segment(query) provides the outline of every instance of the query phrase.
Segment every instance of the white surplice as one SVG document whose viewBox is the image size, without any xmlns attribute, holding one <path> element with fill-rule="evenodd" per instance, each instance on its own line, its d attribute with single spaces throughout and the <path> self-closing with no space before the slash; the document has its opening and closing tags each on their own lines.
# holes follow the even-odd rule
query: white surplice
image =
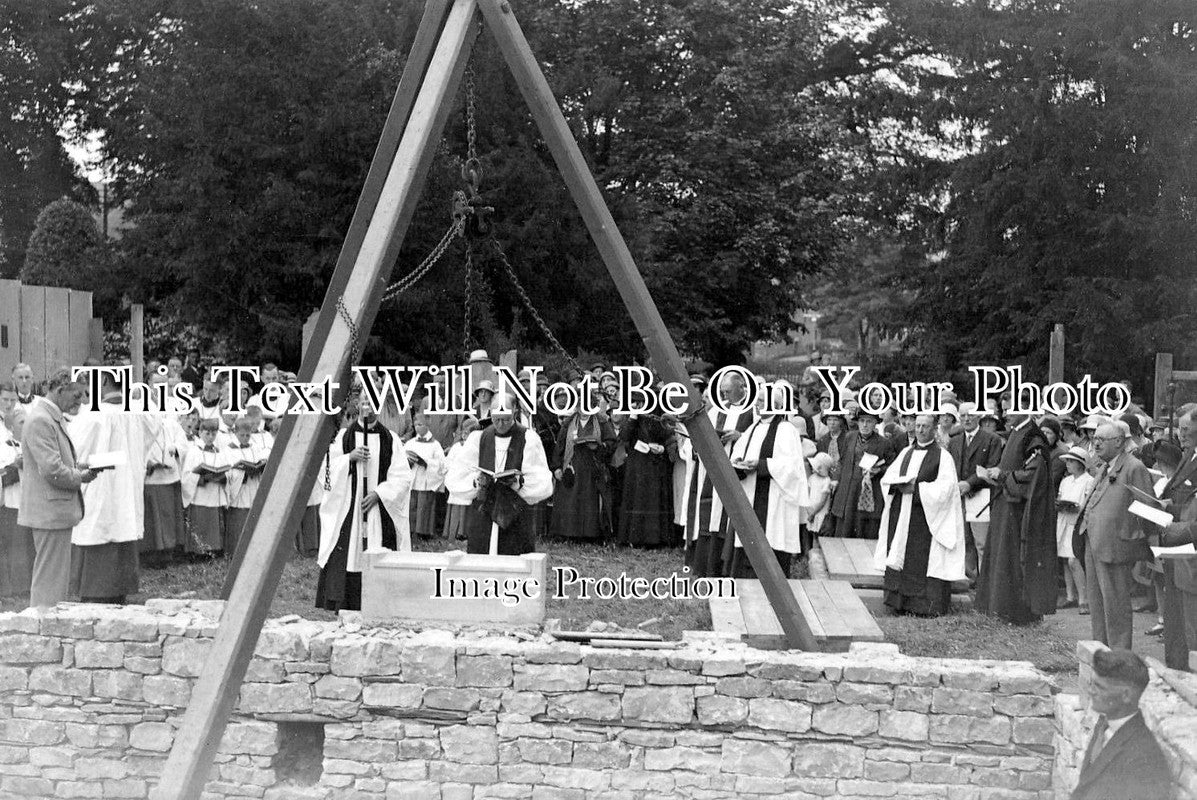
<svg viewBox="0 0 1197 800">
<path fill-rule="evenodd" d="M 767 541 L 774 550 L 789 553 L 801 553 L 802 504 L 807 500 L 806 478 L 801 439 L 797 428 L 783 419 L 778 422 L 771 456 L 765 459 L 771 480 L 764 528 Z M 732 447 L 732 461 L 760 461 L 760 451 L 771 426 L 771 418 L 763 418 L 752 425 Z M 754 499 L 759 476 L 755 470 L 741 480 L 741 485 L 751 504 Z M 735 538 L 735 547 L 742 547 L 738 534 Z"/>
<path fill-rule="evenodd" d="M 928 559 L 927 577 L 950 581 L 965 580 L 965 541 L 963 512 L 954 462 L 949 452 L 941 446 L 937 476 L 932 482 L 917 483 L 916 488 L 932 538 Z M 908 445 L 890 464 L 881 480 L 885 499 L 885 506 L 880 523 L 880 533 L 875 547 L 874 562 L 876 568 L 902 570 L 904 562 L 914 495 L 888 491 L 889 487 L 902 483 L 905 476 L 917 476 L 928 451 L 915 445 Z M 896 532 L 887 552 L 886 545 L 891 518 L 894 513 L 898 514 Z M 909 452 L 910 459 L 904 472 L 900 470 Z"/>
<path fill-rule="evenodd" d="M 148 444 L 156 434 L 157 425 L 151 413 L 125 413 L 119 404 L 101 402 L 99 411 L 79 413 L 70 423 L 67 430 L 75 448 L 77 460 L 85 462 L 96 453 L 123 452 L 127 460 L 125 464 L 100 472 L 94 480 L 82 486 L 85 512 L 83 518 L 72 530 L 71 544 L 86 546 L 141 540 L 144 534 L 144 484 Z"/>
<path fill-rule="evenodd" d="M 395 527 L 397 550 L 402 553 L 412 550 L 408 509 L 413 477 L 402 442 L 390 431 L 380 426 L 367 433 L 356 432 L 354 447 L 365 446 L 370 449 L 370 458 L 358 464 L 356 483 L 350 481 L 351 451 L 346 452 L 343 443 L 346 429 L 339 431 L 328 451 L 326 469 L 318 472 L 318 481 L 324 481 L 327 469 L 328 482 L 320 510 L 321 538 L 317 561 L 320 568 L 325 566 L 340 537 L 342 526 L 347 514 L 352 515 L 347 567 L 348 572 L 361 572 L 362 538 L 366 540 L 365 550 L 382 550 L 382 530 L 381 513 L 387 513 Z M 391 462 L 385 475 L 379 476 L 380 436 L 391 436 Z M 362 500 L 371 491 L 376 492 L 380 502 L 366 515 L 363 527 Z"/>
</svg>

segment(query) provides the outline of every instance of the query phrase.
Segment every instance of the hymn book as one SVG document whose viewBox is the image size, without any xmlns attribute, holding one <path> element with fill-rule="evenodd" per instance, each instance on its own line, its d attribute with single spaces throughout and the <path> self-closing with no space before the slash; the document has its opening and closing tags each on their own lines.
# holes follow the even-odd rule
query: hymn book
<svg viewBox="0 0 1197 800">
<path fill-rule="evenodd" d="M 1160 509 L 1145 504 L 1135 499 L 1130 505 L 1128 511 L 1132 514 L 1162 527 L 1171 524 L 1174 520 L 1173 515 Z"/>
<path fill-rule="evenodd" d="M 1151 546 L 1152 555 L 1157 558 L 1179 558 L 1197 556 L 1197 547 L 1191 544 L 1168 547 L 1163 547 Z"/>
</svg>

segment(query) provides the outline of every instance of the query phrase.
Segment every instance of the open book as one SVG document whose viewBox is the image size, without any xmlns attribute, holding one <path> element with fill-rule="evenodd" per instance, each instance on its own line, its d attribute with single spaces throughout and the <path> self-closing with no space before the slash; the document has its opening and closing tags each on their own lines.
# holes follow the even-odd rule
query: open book
<svg viewBox="0 0 1197 800">
<path fill-rule="evenodd" d="M 1197 547 L 1191 544 L 1168 547 L 1161 547 L 1151 546 L 1152 555 L 1157 558 L 1179 558 L 1197 556 Z"/>
<path fill-rule="evenodd" d="M 267 459 L 261 459 L 252 462 L 244 460 L 243 459 L 232 466 L 233 469 L 240 469 L 249 472 L 259 472 L 263 470 L 267 462 Z"/>
<path fill-rule="evenodd" d="M 222 475 L 228 472 L 232 467 L 226 464 L 220 465 L 210 465 L 202 463 L 193 468 L 193 472 L 200 475 Z"/>
<path fill-rule="evenodd" d="M 427 463 L 425 459 L 417 454 L 409 451 L 407 454 L 409 465 L 414 465 L 423 467 L 427 467 Z"/>
<path fill-rule="evenodd" d="M 1129 506 L 1128 511 L 1132 514 L 1162 527 L 1171 524 L 1174 520 L 1173 515 L 1161 509 L 1147 505 L 1135 499 Z"/>
<path fill-rule="evenodd" d="M 475 466 L 470 468 L 487 475 L 498 481 L 522 475 L 522 471 L 517 469 L 506 469 L 498 472 Z"/>
</svg>

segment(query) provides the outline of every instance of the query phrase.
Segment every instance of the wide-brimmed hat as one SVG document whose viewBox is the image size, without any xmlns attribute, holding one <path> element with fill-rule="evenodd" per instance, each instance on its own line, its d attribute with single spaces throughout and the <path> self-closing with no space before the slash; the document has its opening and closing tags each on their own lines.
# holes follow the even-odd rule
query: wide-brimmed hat
<svg viewBox="0 0 1197 800">
<path fill-rule="evenodd" d="M 1065 453 L 1061 454 L 1060 459 L 1069 459 L 1077 461 L 1082 464 L 1086 464 L 1088 459 L 1088 453 L 1085 448 L 1078 446 L 1073 446 Z"/>
<path fill-rule="evenodd" d="M 493 382 L 489 380 L 481 380 L 473 390 L 474 395 L 481 391 L 488 391 L 494 394 L 496 390 Z"/>
</svg>

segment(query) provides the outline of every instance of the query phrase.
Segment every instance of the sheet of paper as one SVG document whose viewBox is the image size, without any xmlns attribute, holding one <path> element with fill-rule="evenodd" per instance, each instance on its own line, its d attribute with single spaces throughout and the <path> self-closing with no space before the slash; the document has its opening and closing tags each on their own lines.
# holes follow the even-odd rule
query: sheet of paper
<svg viewBox="0 0 1197 800">
<path fill-rule="evenodd" d="M 860 460 L 859 465 L 864 472 L 870 469 L 879 462 L 879 458 L 877 455 L 870 453 L 865 453 Z"/>
<path fill-rule="evenodd" d="M 634 445 L 634 450 L 641 453 L 648 454 L 653 451 L 648 443 L 641 440 L 637 440 Z"/>
<path fill-rule="evenodd" d="M 127 465 L 128 461 L 125 451 L 110 451 L 112 452 L 94 453 L 86 460 L 89 468 L 96 469 L 101 469 Z"/>
<path fill-rule="evenodd" d="M 1169 547 L 1151 547 L 1152 555 L 1157 558 L 1179 558 L 1184 557 L 1197 556 L 1197 547 L 1191 544 Z"/>
<path fill-rule="evenodd" d="M 1130 513 L 1157 525 L 1164 526 L 1171 524 L 1174 520 L 1173 515 L 1162 510 L 1148 505 L 1135 499 L 1128 509 Z"/>
<path fill-rule="evenodd" d="M 989 522 L 989 509 L 991 494 L 989 488 L 983 488 L 964 498 L 964 505 L 966 522 Z"/>
</svg>

